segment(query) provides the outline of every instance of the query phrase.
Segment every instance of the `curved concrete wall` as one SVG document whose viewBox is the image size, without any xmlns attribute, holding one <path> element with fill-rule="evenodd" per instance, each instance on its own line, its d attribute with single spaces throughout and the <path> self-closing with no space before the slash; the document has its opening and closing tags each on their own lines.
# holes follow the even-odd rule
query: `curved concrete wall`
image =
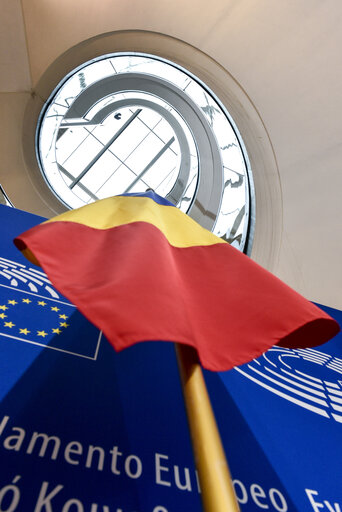
<svg viewBox="0 0 342 512">
<path fill-rule="evenodd" d="M 274 2 L 270 0 L 227 0 L 175 2 L 153 0 L 124 2 L 82 0 L 82 2 L 34 0 L 1 0 L 0 101 L 0 149 L 1 153 L 0 180 L 17 207 L 49 216 L 61 209 L 37 174 L 32 144 L 33 122 L 53 83 L 57 83 L 65 69 L 73 65 L 76 48 L 78 58 L 87 60 L 89 54 L 102 51 L 105 39 L 110 44 L 110 37 L 102 34 L 131 30 L 151 32 L 160 40 L 179 41 L 188 48 L 195 47 L 192 64 L 201 78 L 206 78 L 213 89 L 221 92 L 221 98 L 225 103 L 233 101 L 230 110 L 245 138 L 247 129 L 248 148 L 256 178 L 257 198 L 257 232 L 252 256 L 310 299 L 342 309 L 342 275 L 340 262 L 342 253 L 340 192 L 342 183 L 340 167 L 342 153 L 340 117 L 341 103 L 342 68 L 338 65 L 342 38 L 340 29 L 342 6 L 339 0 L 304 0 L 300 2 Z M 187 54 L 182 55 L 170 43 L 158 48 L 167 58 L 188 62 Z M 206 62 L 217 62 L 222 73 L 212 76 Z M 121 43 L 127 47 L 129 40 L 122 35 Z M 140 43 L 130 41 L 141 52 Z M 196 55 L 204 55 L 206 59 L 198 61 Z M 226 92 L 226 76 L 231 78 Z"/>
</svg>

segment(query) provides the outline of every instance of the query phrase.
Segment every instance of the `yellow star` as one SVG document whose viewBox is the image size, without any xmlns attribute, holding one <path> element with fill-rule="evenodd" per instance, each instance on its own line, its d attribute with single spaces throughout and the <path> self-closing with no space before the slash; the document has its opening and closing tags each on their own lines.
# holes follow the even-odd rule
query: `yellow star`
<svg viewBox="0 0 342 512">
<path fill-rule="evenodd" d="M 62 332 L 59 328 L 55 328 L 55 330 L 53 327 L 52 332 L 56 334 L 60 334 Z"/>
<path fill-rule="evenodd" d="M 3 313 L 1 313 L 0 316 L 1 319 L 3 319 L 8 316 Z"/>
<path fill-rule="evenodd" d="M 65 322 L 60 322 L 60 326 L 63 327 L 67 327 L 70 325 Z"/>
<path fill-rule="evenodd" d="M 60 313 L 59 318 L 65 319 L 69 318 L 64 314 L 61 314 Z"/>
<path fill-rule="evenodd" d="M 15 305 L 19 303 L 14 300 L 8 300 L 8 304 Z"/>
<path fill-rule="evenodd" d="M 22 329 L 20 327 L 20 334 L 24 334 L 26 335 L 31 332 L 26 328 Z"/>
<path fill-rule="evenodd" d="M 4 326 L 7 327 L 11 328 L 15 326 L 16 325 L 11 322 L 6 322 L 5 321 Z"/>
<path fill-rule="evenodd" d="M 38 301 L 38 305 L 45 306 L 47 303 L 43 301 Z"/>
<path fill-rule="evenodd" d="M 0 309 L 2 310 L 6 310 L 9 308 L 5 305 L 0 305 Z"/>
<path fill-rule="evenodd" d="M 56 311 L 57 313 L 60 309 L 61 308 L 55 307 L 51 307 L 51 311 Z"/>
<path fill-rule="evenodd" d="M 27 304 L 31 303 L 31 300 L 27 298 L 26 299 L 22 299 L 23 304 L 24 303 L 28 303 Z"/>
<path fill-rule="evenodd" d="M 40 336 L 44 337 L 48 335 L 48 332 L 47 334 L 44 330 L 42 331 L 37 331 L 37 335 Z"/>
</svg>

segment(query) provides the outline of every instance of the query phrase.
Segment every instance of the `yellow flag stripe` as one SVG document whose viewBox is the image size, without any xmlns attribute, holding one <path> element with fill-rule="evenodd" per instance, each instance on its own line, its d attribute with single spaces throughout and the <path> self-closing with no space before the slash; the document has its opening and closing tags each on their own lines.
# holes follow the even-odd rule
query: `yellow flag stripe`
<svg viewBox="0 0 342 512">
<path fill-rule="evenodd" d="M 226 242 L 216 236 L 199 225 L 188 216 L 182 213 L 178 208 L 171 206 L 158 204 L 150 198 L 146 197 L 122 196 L 116 196 L 95 202 L 75 210 L 71 210 L 45 222 L 50 223 L 62 221 L 82 224 L 97 229 L 104 230 L 119 226 L 136 222 L 146 222 L 151 224 L 158 228 L 166 237 L 171 245 L 177 247 L 206 246 Z"/>
</svg>

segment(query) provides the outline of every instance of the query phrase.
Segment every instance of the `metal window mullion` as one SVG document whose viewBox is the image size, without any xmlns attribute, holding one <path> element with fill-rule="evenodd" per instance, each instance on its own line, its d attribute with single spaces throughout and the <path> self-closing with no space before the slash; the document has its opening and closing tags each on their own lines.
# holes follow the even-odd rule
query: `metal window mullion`
<svg viewBox="0 0 342 512">
<path fill-rule="evenodd" d="M 98 197 L 94 194 L 86 187 L 81 183 L 79 183 L 78 186 L 94 200 L 98 200 Z M 72 180 L 74 178 L 62 165 L 57 162 L 57 165 L 60 171 L 61 172 L 70 179 Z"/>
<path fill-rule="evenodd" d="M 125 162 L 124 160 L 123 160 L 115 153 L 110 149 L 108 149 L 108 152 L 114 156 L 118 161 L 119 159 L 120 165 L 115 169 L 114 174 L 118 168 L 122 165 L 123 165 L 130 171 L 134 174 L 136 174 Z M 91 132 L 89 132 L 95 139 L 96 140 L 102 144 L 101 140 L 93 133 Z M 110 177 L 113 175 L 112 173 Z M 134 151 L 136 148 L 133 150 Z M 125 159 L 126 160 L 128 157 Z"/>
<path fill-rule="evenodd" d="M 161 182 L 156 188 L 155 191 L 157 191 L 159 187 L 161 187 L 165 181 L 169 178 L 171 174 L 175 172 L 176 166 L 174 166 L 171 170 L 164 178 Z"/>
<path fill-rule="evenodd" d="M 86 135 L 84 139 L 75 147 L 67 157 L 63 160 L 62 164 L 65 165 L 66 163 L 73 154 L 80 148 L 83 143 L 85 143 L 86 139 L 89 137 L 90 133 L 88 131 L 88 135 Z M 92 128 L 95 129 L 95 128 L 96 127 Z M 69 128 L 65 129 L 68 130 L 68 129 Z M 59 129 L 58 132 L 60 131 Z M 57 136 L 58 137 L 58 133 Z M 58 140 L 58 138 L 56 139 Z"/>
<path fill-rule="evenodd" d="M 138 109 L 123 125 L 115 134 L 110 140 L 101 150 L 91 161 L 85 168 L 78 177 L 74 179 L 74 180 L 69 187 L 71 189 L 75 188 L 74 187 L 85 175 L 114 142 L 124 131 L 133 121 L 140 113 L 143 109 Z"/>
<path fill-rule="evenodd" d="M 126 160 L 121 160 L 119 156 L 110 149 L 108 149 L 109 153 L 111 153 L 120 163 L 112 173 L 102 184 L 95 192 L 98 193 L 99 191 L 109 180 L 123 164 L 130 172 L 136 176 L 137 176 L 136 172 L 128 166 L 125 162 L 129 157 L 145 139 L 149 134 L 149 132 L 142 140 L 131 152 L 125 159 Z M 97 141 L 101 143 L 101 142 L 96 136 L 93 132 L 89 132 Z M 147 186 L 148 186 L 146 182 L 145 184 Z"/>
<path fill-rule="evenodd" d="M 136 172 L 127 165 L 126 162 L 129 158 L 136 150 L 145 140 L 147 137 L 151 135 L 151 131 L 149 131 L 143 138 L 132 150 L 126 157 L 124 160 L 121 160 L 115 153 L 111 152 L 121 163 L 114 171 L 111 175 L 106 181 L 106 182 L 101 185 L 96 191 L 97 194 L 99 191 L 104 185 L 115 173 L 120 167 L 122 164 L 134 174 L 137 176 Z M 160 119 L 156 124 L 153 129 L 160 123 L 162 119 Z M 146 187 L 147 186 L 149 184 L 145 183 Z"/>
<path fill-rule="evenodd" d="M 163 119 L 161 119 L 157 122 L 155 126 L 151 128 L 141 119 L 138 120 L 151 132 L 149 133 L 151 133 L 155 135 L 164 145 L 165 143 L 165 142 L 154 130 L 156 127 Z M 178 156 L 178 152 L 177 154 L 171 147 L 170 150 L 177 156 Z"/>
<path fill-rule="evenodd" d="M 172 137 L 164 146 L 155 156 L 143 170 L 129 186 L 124 192 L 125 193 L 126 193 L 133 188 L 133 187 L 157 161 L 165 152 L 175 140 L 175 137 Z"/>
</svg>

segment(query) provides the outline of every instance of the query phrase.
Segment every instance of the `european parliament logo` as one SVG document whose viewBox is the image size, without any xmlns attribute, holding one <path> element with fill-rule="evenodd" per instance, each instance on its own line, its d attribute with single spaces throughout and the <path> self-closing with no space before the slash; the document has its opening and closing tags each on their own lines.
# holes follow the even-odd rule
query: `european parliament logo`
<svg viewBox="0 0 342 512">
<path fill-rule="evenodd" d="M 275 395 L 305 409 L 328 419 L 332 419 L 342 424 L 342 359 L 315 349 L 289 349 L 277 347 L 273 347 L 261 357 L 235 370 L 241 375 Z"/>
<path fill-rule="evenodd" d="M 96 360 L 100 341 L 100 332 L 86 320 L 77 310 L 75 306 L 70 303 L 53 288 L 46 275 L 42 271 L 0 256 L 0 337 L 13 340 L 13 342 L 23 342 L 44 347 L 67 354 Z"/>
</svg>

